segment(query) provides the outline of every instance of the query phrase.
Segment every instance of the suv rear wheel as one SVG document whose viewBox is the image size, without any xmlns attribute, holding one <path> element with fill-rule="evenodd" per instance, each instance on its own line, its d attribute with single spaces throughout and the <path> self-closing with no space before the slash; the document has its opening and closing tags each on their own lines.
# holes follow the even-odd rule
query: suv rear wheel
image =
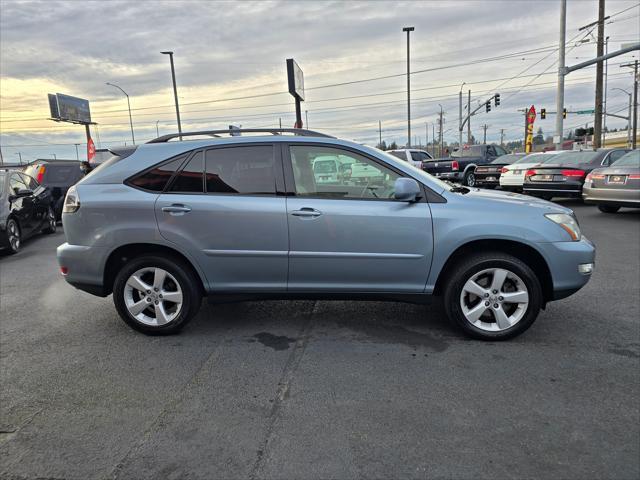
<svg viewBox="0 0 640 480">
<path fill-rule="evenodd" d="M 179 260 L 154 256 L 146 256 L 132 259 L 119 271 L 115 279 L 113 291 L 114 303 L 121 318 L 134 329 L 149 335 L 165 335 L 179 332 L 196 314 L 201 304 L 200 285 L 191 270 Z"/>
<path fill-rule="evenodd" d="M 478 254 L 459 262 L 453 269 L 448 277 L 448 284 L 444 295 L 445 307 L 448 317 L 468 335 L 483 340 L 504 340 L 517 336 L 529 328 L 537 317 L 543 302 L 542 290 L 538 279 L 535 274 L 524 262 L 510 255 L 495 252 Z"/>
</svg>

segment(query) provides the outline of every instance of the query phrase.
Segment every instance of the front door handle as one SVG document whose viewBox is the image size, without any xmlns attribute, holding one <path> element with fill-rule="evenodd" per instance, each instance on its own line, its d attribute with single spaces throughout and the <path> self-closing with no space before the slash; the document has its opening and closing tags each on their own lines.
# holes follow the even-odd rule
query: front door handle
<svg viewBox="0 0 640 480">
<path fill-rule="evenodd" d="M 312 208 L 306 207 L 304 208 L 299 209 L 301 210 L 296 210 L 291 212 L 291 215 L 301 217 L 306 217 L 315 218 L 323 214 L 321 213 L 323 212 Z"/>
<path fill-rule="evenodd" d="M 191 211 L 191 207 L 181 204 L 173 204 L 169 206 L 162 207 L 162 211 L 166 213 L 169 213 L 173 215 L 182 215 L 190 212 Z"/>
</svg>

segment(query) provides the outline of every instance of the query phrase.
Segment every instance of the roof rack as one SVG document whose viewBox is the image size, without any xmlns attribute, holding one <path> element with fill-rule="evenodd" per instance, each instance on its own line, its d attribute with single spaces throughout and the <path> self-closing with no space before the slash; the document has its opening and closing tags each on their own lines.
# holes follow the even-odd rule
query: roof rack
<svg viewBox="0 0 640 480">
<path fill-rule="evenodd" d="M 232 129 L 214 130 L 191 132 L 175 133 L 164 135 L 149 141 L 146 143 L 164 143 L 176 138 L 191 136 L 204 136 L 219 137 L 223 134 L 234 135 L 238 135 L 244 133 L 269 133 L 273 135 L 280 135 L 283 133 L 289 133 L 300 136 L 318 137 L 335 138 L 335 137 L 315 131 L 305 129 L 285 128 L 248 128 L 246 129 Z"/>
</svg>

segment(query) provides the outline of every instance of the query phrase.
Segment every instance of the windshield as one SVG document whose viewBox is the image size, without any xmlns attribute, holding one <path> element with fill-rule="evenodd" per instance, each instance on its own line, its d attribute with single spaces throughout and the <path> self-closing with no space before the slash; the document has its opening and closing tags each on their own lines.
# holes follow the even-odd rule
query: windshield
<svg viewBox="0 0 640 480">
<path fill-rule="evenodd" d="M 337 171 L 336 162 L 335 160 L 316 160 L 313 165 L 313 169 L 315 173 L 334 173 Z"/>
<path fill-rule="evenodd" d="M 511 164 L 516 163 L 519 159 L 523 158 L 523 154 L 509 154 L 498 157 L 491 162 L 489 163 L 496 164 Z"/>
<path fill-rule="evenodd" d="M 599 152 L 591 151 L 568 151 L 556 155 L 553 163 L 556 163 L 566 165 L 574 165 L 590 163 L 595 157 L 599 155 Z"/>
<path fill-rule="evenodd" d="M 640 150 L 635 150 L 626 154 L 616 161 L 610 166 L 614 167 L 631 167 L 640 168 Z"/>
<path fill-rule="evenodd" d="M 476 145 L 472 146 L 465 147 L 462 151 L 458 150 L 454 151 L 450 156 L 458 158 L 461 157 L 477 157 L 483 155 L 482 145 Z"/>
</svg>

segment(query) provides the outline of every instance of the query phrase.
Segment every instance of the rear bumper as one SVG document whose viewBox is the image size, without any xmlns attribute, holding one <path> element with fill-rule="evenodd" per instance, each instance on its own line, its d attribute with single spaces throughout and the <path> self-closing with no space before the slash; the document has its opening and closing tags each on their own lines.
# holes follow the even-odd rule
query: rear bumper
<svg viewBox="0 0 640 480">
<path fill-rule="evenodd" d="M 104 267 L 109 251 L 105 248 L 74 245 L 64 243 L 57 248 L 57 259 L 60 267 L 65 267 L 67 272 L 64 276 L 65 280 L 73 286 L 79 289 L 98 296 L 105 296 L 109 294 L 104 287 Z"/>
<path fill-rule="evenodd" d="M 585 202 L 585 203 L 637 208 L 640 207 L 640 190 L 634 189 L 610 188 L 596 188 L 584 186 L 582 196 Z"/>
<path fill-rule="evenodd" d="M 429 173 L 434 176 L 438 178 L 446 180 L 457 181 L 462 180 L 463 176 L 464 175 L 460 172 L 434 172 L 432 173 L 427 171 L 427 173 Z"/>
<path fill-rule="evenodd" d="M 559 300 L 575 293 L 588 283 L 593 274 L 584 274 L 579 271 L 579 266 L 586 264 L 595 264 L 595 245 L 589 240 L 583 236 L 581 240 L 576 242 L 571 241 L 563 242 L 540 243 L 538 245 L 549 267 L 552 279 L 553 287 L 553 300 Z"/>
<path fill-rule="evenodd" d="M 479 177 L 477 173 L 476 176 L 475 181 L 477 186 L 487 186 L 496 187 L 500 185 L 499 181 L 499 177 L 494 180 L 487 180 L 486 178 L 480 177 Z"/>
<path fill-rule="evenodd" d="M 555 197 L 581 198 L 582 194 L 582 183 L 552 182 L 545 183 L 541 182 L 526 182 L 523 186 L 523 193 L 535 196 L 538 195 L 549 195 Z"/>
</svg>

